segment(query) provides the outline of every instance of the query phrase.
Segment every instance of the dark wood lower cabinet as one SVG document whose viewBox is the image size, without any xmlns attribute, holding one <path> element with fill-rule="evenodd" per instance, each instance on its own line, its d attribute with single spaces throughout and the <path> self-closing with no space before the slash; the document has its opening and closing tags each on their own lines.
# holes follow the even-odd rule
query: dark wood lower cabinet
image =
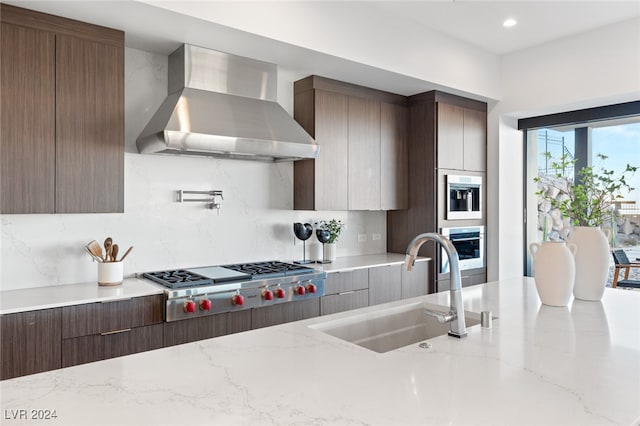
<svg viewBox="0 0 640 426">
<path fill-rule="evenodd" d="M 115 332 L 86 336 L 70 339 L 66 339 L 62 341 L 62 366 L 65 367 L 112 358 L 155 349 L 163 348 L 163 323 L 149 326 L 123 330 Z"/>
<path fill-rule="evenodd" d="M 369 268 L 369 305 L 374 305 L 399 300 L 401 299 L 401 265 L 389 265 L 384 266 Z"/>
<path fill-rule="evenodd" d="M 402 266 L 402 289 L 401 293 L 402 299 L 405 299 L 413 297 L 422 296 L 428 294 L 428 271 L 429 261 L 424 261 L 420 262 L 416 262 L 412 270 L 408 271 Z"/>
<path fill-rule="evenodd" d="M 295 302 L 283 303 L 267 307 L 258 308 L 252 309 L 251 328 L 255 329 L 315 317 L 320 316 L 320 298 L 304 300 Z"/>
<path fill-rule="evenodd" d="M 368 306 L 369 302 L 369 292 L 367 288 L 362 290 L 357 290 L 325 296 L 321 298 L 321 315 L 327 315 Z"/>
<path fill-rule="evenodd" d="M 61 352 L 60 348 L 61 336 L 61 309 L 48 309 L 44 310 L 3 315 L 0 318 L 0 335 L 2 340 L 0 366 L 1 380 L 61 368 Z"/>
<path fill-rule="evenodd" d="M 251 329 L 251 310 L 244 310 L 178 321 L 169 322 L 164 324 L 164 346 L 171 346 L 201 340 L 239 332 L 246 331 Z"/>
</svg>

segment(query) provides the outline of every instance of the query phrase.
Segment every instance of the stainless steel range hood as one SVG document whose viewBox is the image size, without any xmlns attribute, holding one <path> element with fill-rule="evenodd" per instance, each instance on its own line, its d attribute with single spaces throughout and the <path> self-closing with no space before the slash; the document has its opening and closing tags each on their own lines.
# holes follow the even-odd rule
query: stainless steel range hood
<svg viewBox="0 0 640 426">
<path fill-rule="evenodd" d="M 169 56 L 168 96 L 137 139 L 139 153 L 158 153 L 198 155 L 263 160 L 294 160 L 317 157 L 319 147 L 298 123 L 276 102 L 277 84 L 277 70 L 276 65 L 189 45 L 183 45 Z"/>
</svg>

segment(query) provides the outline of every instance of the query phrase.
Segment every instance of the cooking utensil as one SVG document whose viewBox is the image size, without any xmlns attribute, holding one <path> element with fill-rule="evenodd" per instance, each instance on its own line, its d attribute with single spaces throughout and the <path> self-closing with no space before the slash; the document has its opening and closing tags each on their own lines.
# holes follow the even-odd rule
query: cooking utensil
<svg viewBox="0 0 640 426">
<path fill-rule="evenodd" d="M 323 245 L 323 260 L 317 262 L 323 264 L 327 263 L 331 263 L 331 261 L 329 260 L 325 260 L 325 243 L 329 242 L 331 235 L 330 231 L 319 229 L 316 230 L 316 235 L 318 239 Z"/>
<path fill-rule="evenodd" d="M 306 241 L 310 238 L 313 233 L 313 227 L 308 223 L 303 224 L 298 222 L 293 224 L 293 228 L 295 236 L 299 239 L 303 241 L 303 261 L 296 261 L 293 263 L 301 264 L 306 264 L 314 262 L 306 259 Z"/>
<path fill-rule="evenodd" d="M 91 251 L 88 246 L 85 246 L 86 250 L 90 256 L 91 256 L 93 260 L 98 262 L 102 262 L 102 260 L 98 257 L 94 255 Z"/>
<path fill-rule="evenodd" d="M 132 246 L 128 248 L 120 260 L 120 262 L 122 262 L 130 252 L 132 250 L 133 246 Z"/>
<path fill-rule="evenodd" d="M 119 247 L 118 244 L 114 244 L 111 246 L 111 250 L 112 262 L 117 262 L 117 256 L 119 251 Z"/>
<path fill-rule="evenodd" d="M 113 260 L 111 254 L 111 249 L 113 241 L 111 237 L 107 237 L 104 242 L 104 244 L 106 255 L 105 259 L 108 262 Z"/>
<path fill-rule="evenodd" d="M 86 246 L 90 252 L 101 260 L 101 262 L 105 262 L 105 260 L 102 253 L 102 249 L 98 242 L 94 240 L 90 241 Z"/>
</svg>

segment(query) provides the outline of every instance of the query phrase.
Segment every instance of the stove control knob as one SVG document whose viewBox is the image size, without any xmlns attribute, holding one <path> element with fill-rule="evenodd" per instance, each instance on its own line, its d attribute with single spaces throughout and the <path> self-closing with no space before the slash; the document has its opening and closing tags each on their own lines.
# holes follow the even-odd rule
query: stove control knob
<svg viewBox="0 0 640 426">
<path fill-rule="evenodd" d="M 195 301 L 191 300 L 189 300 L 184 302 L 183 307 L 184 312 L 189 313 L 194 313 L 196 310 L 196 305 Z"/>
<path fill-rule="evenodd" d="M 262 295 L 265 300 L 273 300 L 274 296 L 274 295 L 273 291 L 265 289 L 264 291 L 263 289 Z"/>
<path fill-rule="evenodd" d="M 317 286 L 311 283 L 309 283 L 306 288 L 309 293 L 316 293 L 317 291 Z"/>
<path fill-rule="evenodd" d="M 203 299 L 199 301 L 200 309 L 204 311 L 208 311 L 211 310 L 212 304 L 211 300 L 207 299 Z"/>
<path fill-rule="evenodd" d="M 303 295 L 307 292 L 304 286 L 300 285 L 297 286 L 296 287 L 296 293 L 299 295 Z"/>
<path fill-rule="evenodd" d="M 237 294 L 232 297 L 232 303 L 235 305 L 243 305 L 244 303 L 244 298 L 242 295 L 238 294 Z"/>
<path fill-rule="evenodd" d="M 286 293 L 284 289 L 280 288 L 277 288 L 275 291 L 275 293 L 276 297 L 282 299 L 286 297 Z"/>
</svg>

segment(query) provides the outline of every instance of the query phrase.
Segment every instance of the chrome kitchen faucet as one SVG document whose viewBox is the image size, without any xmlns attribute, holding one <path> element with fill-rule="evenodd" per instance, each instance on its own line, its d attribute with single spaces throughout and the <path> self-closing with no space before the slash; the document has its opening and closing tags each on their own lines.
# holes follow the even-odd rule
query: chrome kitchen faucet
<svg viewBox="0 0 640 426">
<path fill-rule="evenodd" d="M 465 324 L 464 310 L 462 300 L 462 292 L 461 277 L 458 254 L 453 244 L 446 238 L 438 233 L 424 233 L 415 237 L 408 245 L 405 261 L 405 267 L 407 271 L 411 271 L 414 265 L 417 254 L 421 246 L 428 240 L 432 240 L 440 244 L 447 254 L 450 265 L 451 282 L 450 293 L 450 308 L 449 312 L 442 312 L 425 309 L 425 314 L 436 318 L 441 323 L 451 322 L 449 334 L 448 335 L 459 338 L 466 337 L 467 334 Z"/>
</svg>

